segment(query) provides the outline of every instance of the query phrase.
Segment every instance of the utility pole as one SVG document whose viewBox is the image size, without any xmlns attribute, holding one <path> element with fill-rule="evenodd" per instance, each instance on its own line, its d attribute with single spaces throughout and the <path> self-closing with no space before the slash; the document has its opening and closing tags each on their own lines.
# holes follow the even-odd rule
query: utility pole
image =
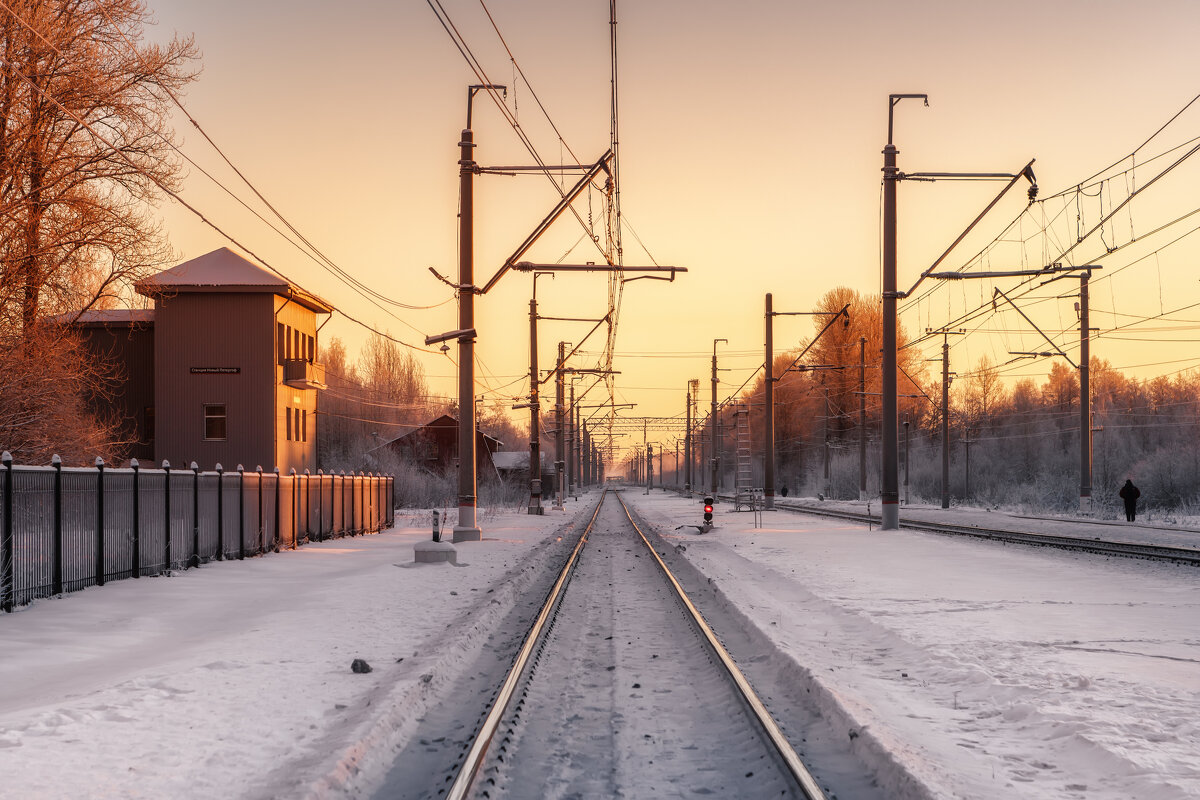
<svg viewBox="0 0 1200 800">
<path fill-rule="evenodd" d="M 769 510 L 775 509 L 775 453 L 774 430 L 774 387 L 773 364 L 773 296 L 768 292 L 765 296 L 765 357 L 764 368 L 765 372 L 764 385 L 765 398 L 764 421 L 764 509 Z"/>
<path fill-rule="evenodd" d="M 692 495 L 692 395 L 691 382 L 689 381 L 687 393 L 686 406 L 685 451 L 685 458 L 686 464 L 684 489 L 689 499 Z"/>
<path fill-rule="evenodd" d="M 571 440 L 575 448 L 575 487 L 576 491 L 582 491 L 583 487 L 583 416 L 580 412 L 580 407 L 575 406 L 575 438 Z"/>
<path fill-rule="evenodd" d="M 909 446 L 909 433 L 910 423 L 907 419 L 903 421 L 904 433 L 904 463 L 905 467 L 904 478 L 904 504 L 909 505 L 909 457 L 910 453 Z"/>
<path fill-rule="evenodd" d="M 822 375 L 822 387 L 824 398 L 824 454 L 823 458 L 824 464 L 824 496 L 830 497 L 830 452 L 829 429 L 830 409 L 828 387 Z"/>
<path fill-rule="evenodd" d="M 581 424 L 582 442 L 582 447 L 581 451 L 582 463 L 582 477 L 584 486 L 590 486 L 592 482 L 591 443 L 586 421 Z"/>
<path fill-rule="evenodd" d="M 942 368 L 942 396 L 941 419 L 942 459 L 941 490 L 941 506 L 944 510 L 949 508 L 949 469 L 950 463 L 948 411 L 949 407 L 949 389 L 950 381 L 948 333 L 944 333 Z"/>
<path fill-rule="evenodd" d="M 474 400 L 474 298 L 475 294 L 473 248 L 473 177 L 477 166 L 473 156 L 474 145 L 471 124 L 471 105 L 475 93 L 481 89 L 493 89 L 502 87 L 474 85 L 468 88 L 467 123 L 461 134 L 459 167 L 460 183 L 459 255 L 458 287 L 459 335 L 459 417 L 458 446 L 459 466 L 458 489 L 458 519 L 453 531 L 453 542 L 478 541 L 482 538 L 477 522 L 476 410 Z"/>
<path fill-rule="evenodd" d="M 897 185 L 902 176 L 898 170 L 896 158 L 898 151 L 893 142 L 893 113 L 895 105 L 902 99 L 919 97 L 928 104 L 927 96 L 914 94 L 891 94 L 889 98 L 888 129 L 887 143 L 884 149 L 883 186 L 882 347 L 882 372 L 881 377 L 882 409 L 881 530 L 895 530 L 899 529 L 898 453 L 897 324 Z"/>
<path fill-rule="evenodd" d="M 716 349 L 718 341 L 728 343 L 728 339 L 714 339 L 713 345 L 711 389 L 711 413 L 710 417 L 711 429 L 711 492 L 715 502 L 717 498 L 719 471 L 718 456 L 717 402 L 718 382 L 718 373 Z"/>
<path fill-rule="evenodd" d="M 653 471 L 654 467 L 653 458 L 653 444 L 647 444 L 646 455 L 646 472 L 647 486 L 645 494 L 649 495 L 650 491 L 653 487 Z"/>
<path fill-rule="evenodd" d="M 565 342 L 559 341 L 558 346 L 558 355 L 556 369 L 556 403 L 555 407 L 556 421 L 556 459 L 555 463 L 556 477 L 556 492 L 554 510 L 564 510 L 565 480 L 565 453 L 566 447 L 564 409 L 565 400 L 563 363 L 565 359 Z"/>
<path fill-rule="evenodd" d="M 569 392 L 569 404 L 567 408 L 567 431 L 568 441 L 566 467 L 568 492 L 573 498 L 578 479 L 575 466 L 575 389 L 574 380 L 572 380 Z"/>
<path fill-rule="evenodd" d="M 530 497 L 527 513 L 531 515 L 543 515 L 544 510 L 541 504 L 540 435 L 540 411 L 539 388 L 540 380 L 537 355 L 537 316 L 536 285 L 537 273 L 534 274 L 533 295 L 530 302 L 530 382 L 531 388 L 530 401 L 530 459 L 529 463 L 530 485 Z"/>
<path fill-rule="evenodd" d="M 1084 271 L 1080 276 L 1080 362 L 1079 366 L 1080 380 L 1080 513 L 1086 515 L 1091 513 L 1092 471 L 1092 436 L 1090 410 L 1090 369 L 1089 286 L 1090 271 Z"/>
<path fill-rule="evenodd" d="M 866 501 L 867 497 L 866 442 L 866 409 L 865 376 L 865 352 L 866 336 L 861 336 L 860 341 L 860 379 L 859 396 L 860 400 L 859 419 L 860 424 L 859 437 L 860 470 L 859 481 L 859 501 Z"/>
</svg>

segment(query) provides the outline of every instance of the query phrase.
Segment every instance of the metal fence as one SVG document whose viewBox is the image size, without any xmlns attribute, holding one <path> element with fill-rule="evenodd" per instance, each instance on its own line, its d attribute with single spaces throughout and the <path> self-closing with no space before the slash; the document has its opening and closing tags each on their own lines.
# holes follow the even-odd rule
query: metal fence
<svg viewBox="0 0 1200 800">
<path fill-rule="evenodd" d="M 52 466 L 16 466 L 5 452 L 0 471 L 0 603 L 4 612 L 34 600 L 121 579 L 162 574 L 216 560 L 239 559 L 330 538 L 378 532 L 394 523 L 394 477 L 386 475 L 260 472 L 177 470 L 164 463 L 164 469 L 110 469 L 98 459 L 96 468 L 63 468 L 56 455 Z"/>
</svg>

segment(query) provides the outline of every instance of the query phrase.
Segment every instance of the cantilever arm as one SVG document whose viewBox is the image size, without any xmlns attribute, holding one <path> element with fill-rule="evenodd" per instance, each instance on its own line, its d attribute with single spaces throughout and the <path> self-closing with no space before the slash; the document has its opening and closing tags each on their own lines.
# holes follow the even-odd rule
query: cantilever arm
<svg viewBox="0 0 1200 800">
<path fill-rule="evenodd" d="M 1021 171 L 1014 175 L 1001 191 L 996 196 L 964 230 L 932 265 L 922 273 L 910 289 L 901 296 L 908 297 L 912 295 L 923 281 L 932 273 L 990 211 L 1011 189 L 1022 177 L 1026 177 L 1036 189 L 1036 184 L 1032 168 L 1035 160 L 1031 160 Z"/>
<path fill-rule="evenodd" d="M 588 169 L 580 179 L 561 199 L 547 217 L 543 220 L 517 249 L 507 258 L 502 266 L 492 278 L 476 293 L 485 295 L 499 280 L 533 245 L 582 192 L 601 171 L 608 171 L 608 163 L 615 156 L 610 148 L 599 160 Z"/>
</svg>

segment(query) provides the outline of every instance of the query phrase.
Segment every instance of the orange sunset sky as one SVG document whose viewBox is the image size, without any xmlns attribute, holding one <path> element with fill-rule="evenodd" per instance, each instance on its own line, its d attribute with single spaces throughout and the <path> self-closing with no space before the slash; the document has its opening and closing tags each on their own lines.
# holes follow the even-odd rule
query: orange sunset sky
<svg viewBox="0 0 1200 800">
<path fill-rule="evenodd" d="M 721 398 L 736 389 L 763 361 L 763 294 L 773 291 L 777 310 L 807 310 L 836 285 L 878 294 L 880 283 L 880 172 L 890 92 L 927 92 L 931 107 L 909 100 L 897 107 L 895 136 L 902 171 L 1017 172 L 1033 157 L 1043 199 L 982 263 L 987 270 L 1040 267 L 1191 147 L 1200 132 L 1199 101 L 1129 160 L 1108 173 L 1113 180 L 1056 198 L 1136 149 L 1200 92 L 1195 40 L 1200 8 L 1195 2 L 829 2 L 640 0 L 618 3 L 622 209 L 654 260 L 689 269 L 673 283 L 638 280 L 625 290 L 619 326 L 617 401 L 638 403 L 631 415 L 682 415 L 686 380 L 700 377 L 705 410 L 712 341 L 721 337 Z M 321 2 L 150 0 L 159 22 L 150 37 L 194 34 L 203 55 L 203 73 L 184 98 L 191 114 L 288 219 L 344 269 L 389 297 L 420 307 L 451 301 L 451 291 L 427 270 L 456 274 L 457 144 L 465 119 L 466 86 L 478 82 L 424 0 Z M 1103 264 L 1092 280 L 1093 354 L 1140 378 L 1200 367 L 1200 296 L 1192 216 L 1150 236 L 1156 228 L 1199 207 L 1198 167 L 1188 160 L 1148 189 L 1065 261 Z M 492 0 L 487 7 L 564 139 L 581 160 L 595 160 L 610 144 L 608 8 L 601 0 Z M 424 336 L 457 327 L 454 303 L 384 314 L 254 218 L 193 168 L 182 195 L 264 260 L 349 313 L 422 349 Z M 995 183 L 908 183 L 899 188 L 899 286 L 905 290 L 1000 189 Z M 508 399 L 526 393 L 529 275 L 511 274 L 476 304 L 480 392 Z M 485 281 L 558 199 L 545 176 L 480 176 L 476 183 L 476 280 Z M 507 103 L 548 163 L 572 160 L 519 78 L 477 0 L 443 0 L 443 5 L 494 82 L 510 85 Z M 964 375 L 983 356 L 1004 364 L 1011 352 L 1048 347 L 1014 312 L 980 317 L 954 343 L 952 368 Z M 901 323 L 911 335 L 944 324 L 1017 280 L 925 284 L 932 293 L 902 306 Z M 542 314 L 599 317 L 606 309 L 606 282 L 599 274 L 539 279 Z M 480 164 L 530 164 L 513 131 L 486 97 L 478 96 L 473 127 Z M 1064 280 L 1031 295 L 1027 313 L 1075 358 L 1073 281 Z M 160 208 L 170 240 L 183 259 L 232 244 L 168 200 Z M 1027 202 L 1022 182 L 943 266 L 961 268 L 1020 214 Z M 600 260 L 579 241 L 580 224 L 565 217 L 528 256 L 538 262 Z M 185 152 L 249 202 L 250 196 L 185 119 L 175 121 Z M 432 348 L 419 356 L 435 394 L 454 394 L 454 365 Z M 543 323 L 541 365 L 550 367 L 557 340 L 575 341 L 590 325 Z M 775 347 L 785 349 L 813 332 L 808 318 L 778 319 Z M 340 337 L 356 353 L 365 330 L 335 316 L 321 334 Z M 1046 359 L 1005 366 L 1005 378 L 1046 376 Z M 627 229 L 624 262 L 645 265 L 650 257 Z M 940 339 L 923 345 L 929 359 L 940 354 Z"/>
</svg>

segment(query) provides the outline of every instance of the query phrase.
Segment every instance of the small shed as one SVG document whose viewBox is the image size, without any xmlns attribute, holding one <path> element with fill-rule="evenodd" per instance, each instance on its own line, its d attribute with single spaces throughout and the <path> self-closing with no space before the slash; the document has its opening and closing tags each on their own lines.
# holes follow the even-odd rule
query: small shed
<svg viewBox="0 0 1200 800">
<path fill-rule="evenodd" d="M 442 415 L 428 423 L 380 446 L 394 452 L 401 457 L 434 472 L 445 474 L 457 468 L 459 421 L 450 415 Z M 493 454 L 502 446 L 502 442 L 476 429 L 476 443 L 477 471 L 480 476 L 494 473 Z"/>
</svg>

